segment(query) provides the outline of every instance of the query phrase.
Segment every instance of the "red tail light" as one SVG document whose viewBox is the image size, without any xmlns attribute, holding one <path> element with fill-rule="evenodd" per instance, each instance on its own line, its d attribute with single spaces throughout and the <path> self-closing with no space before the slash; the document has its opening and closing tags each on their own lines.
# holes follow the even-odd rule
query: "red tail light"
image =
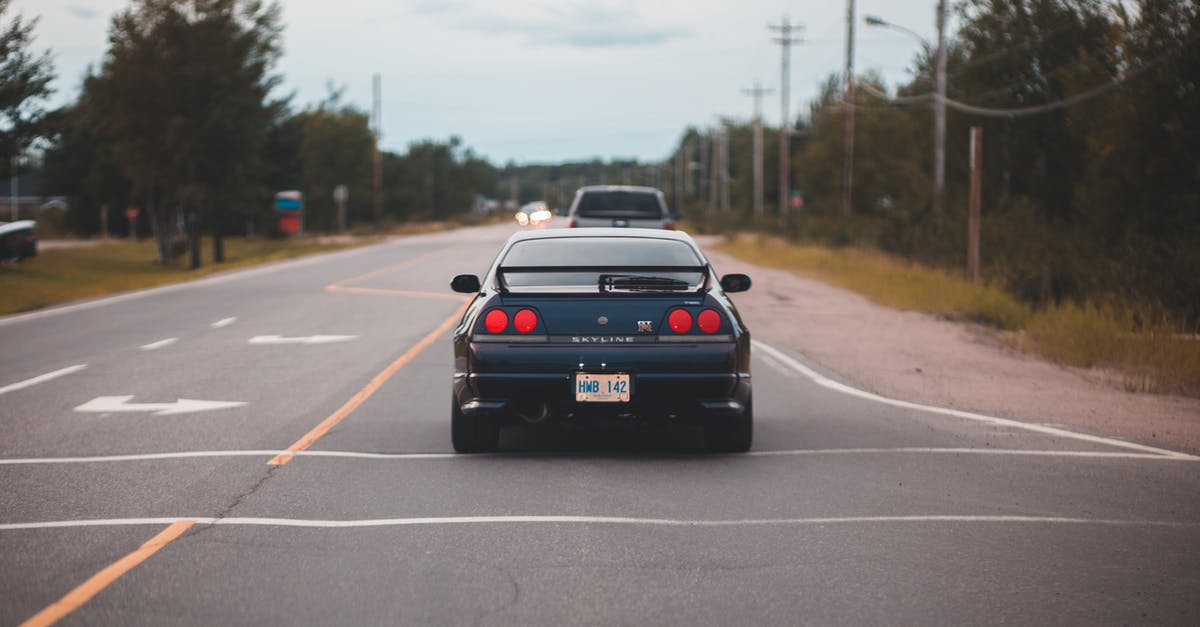
<svg viewBox="0 0 1200 627">
<path fill-rule="evenodd" d="M 697 324 L 702 331 L 706 333 L 714 333 L 720 328 L 721 322 L 721 317 L 715 310 L 709 309 L 704 309 L 699 314 L 697 318 Z"/>
<path fill-rule="evenodd" d="M 493 309 L 485 316 L 485 325 L 488 331 L 492 333 L 499 333 L 505 330 L 508 325 L 508 316 L 503 310 L 497 309 Z"/>
<path fill-rule="evenodd" d="M 577 224 L 576 220 L 573 219 L 569 221 L 567 228 L 577 228 L 578 224 Z"/>
<path fill-rule="evenodd" d="M 522 309 L 516 313 L 513 319 L 514 327 L 519 333 L 530 333 L 537 325 L 537 316 L 532 310 L 526 309 Z"/>
<path fill-rule="evenodd" d="M 669 314 L 668 319 L 668 325 L 675 333 L 685 333 L 691 329 L 693 322 L 692 316 L 688 311 L 681 309 L 676 309 Z"/>
<path fill-rule="evenodd" d="M 676 230 L 675 224 L 669 221 L 665 223 L 663 228 L 666 230 Z"/>
</svg>

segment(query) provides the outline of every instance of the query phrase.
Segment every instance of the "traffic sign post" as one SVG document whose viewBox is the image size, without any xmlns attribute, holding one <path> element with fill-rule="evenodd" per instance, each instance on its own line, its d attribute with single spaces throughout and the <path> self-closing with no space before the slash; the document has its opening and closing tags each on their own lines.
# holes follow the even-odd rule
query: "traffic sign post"
<svg viewBox="0 0 1200 627">
<path fill-rule="evenodd" d="M 338 221 L 339 233 L 344 233 L 346 229 L 346 203 L 349 197 L 348 187 L 343 184 L 338 184 L 333 191 L 333 198 L 338 208 Z"/>
</svg>

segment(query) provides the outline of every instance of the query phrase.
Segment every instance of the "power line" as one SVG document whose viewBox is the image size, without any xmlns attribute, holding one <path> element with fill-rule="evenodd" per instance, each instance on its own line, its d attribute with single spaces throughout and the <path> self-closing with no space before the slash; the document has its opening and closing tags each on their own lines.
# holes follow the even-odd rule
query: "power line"
<svg viewBox="0 0 1200 627">
<path fill-rule="evenodd" d="M 1106 93 L 1164 63 L 1171 57 L 1185 49 L 1196 40 L 1200 38 L 1199 34 L 1186 39 L 1180 47 L 1161 54 L 1145 64 L 1135 69 L 1117 76 L 1104 83 L 1073 95 L 1053 102 L 1024 107 L 1010 108 L 992 108 L 973 105 L 949 98 L 943 99 L 946 105 L 962 112 L 986 117 L 1009 118 L 1041 114 L 1063 109 Z M 936 100 L 936 94 L 930 93 L 916 96 L 894 97 L 864 84 L 864 89 L 876 96 L 898 104 L 919 102 Z"/>
</svg>

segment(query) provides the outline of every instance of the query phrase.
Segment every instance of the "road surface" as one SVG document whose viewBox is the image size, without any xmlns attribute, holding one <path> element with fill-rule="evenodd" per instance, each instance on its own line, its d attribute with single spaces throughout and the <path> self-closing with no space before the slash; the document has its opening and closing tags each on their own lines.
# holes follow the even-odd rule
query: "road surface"
<svg viewBox="0 0 1200 627">
<path fill-rule="evenodd" d="M 755 335 L 756 438 L 749 455 L 702 455 L 700 434 L 690 426 L 506 429 L 501 454 L 454 456 L 449 444 L 450 327 L 464 301 L 447 287 L 455 273 L 483 273 L 514 224 L 399 238 L 386 243 L 0 320 L 0 623 L 140 624 L 914 624 L 1200 624 L 1200 458 L 1041 425 L 1036 415 L 1019 422 L 896 402 L 842 386 L 777 338 Z"/>
</svg>

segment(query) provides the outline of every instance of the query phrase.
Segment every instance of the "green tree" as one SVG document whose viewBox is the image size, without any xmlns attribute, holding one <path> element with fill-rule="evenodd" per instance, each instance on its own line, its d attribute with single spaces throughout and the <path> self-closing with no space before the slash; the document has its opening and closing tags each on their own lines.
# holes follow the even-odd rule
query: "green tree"
<svg viewBox="0 0 1200 627">
<path fill-rule="evenodd" d="M 21 155 L 35 138 L 42 132 L 41 123 L 45 116 L 44 101 L 52 92 L 49 84 L 54 78 L 51 58 L 48 52 L 37 55 L 30 51 L 37 19 L 26 20 L 19 14 L 9 20 L 6 15 L 10 7 L 11 0 L 0 0 L 0 152 L 5 158 L 0 167 L 0 172 L 7 173 L 13 159 Z"/>
<path fill-rule="evenodd" d="M 114 18 L 110 33 L 110 46 L 100 73 L 86 82 L 83 96 L 91 100 L 91 125 L 113 144 L 114 154 L 151 217 L 160 263 L 170 263 L 175 217 L 182 211 L 192 267 L 200 265 L 200 229 L 206 225 L 214 230 L 214 258 L 223 258 L 220 230 L 227 207 L 252 198 L 253 183 L 259 175 L 262 146 L 273 110 L 266 98 L 278 79 L 268 74 L 279 54 L 280 14 L 278 5 L 252 0 L 140 0 Z"/>
</svg>

